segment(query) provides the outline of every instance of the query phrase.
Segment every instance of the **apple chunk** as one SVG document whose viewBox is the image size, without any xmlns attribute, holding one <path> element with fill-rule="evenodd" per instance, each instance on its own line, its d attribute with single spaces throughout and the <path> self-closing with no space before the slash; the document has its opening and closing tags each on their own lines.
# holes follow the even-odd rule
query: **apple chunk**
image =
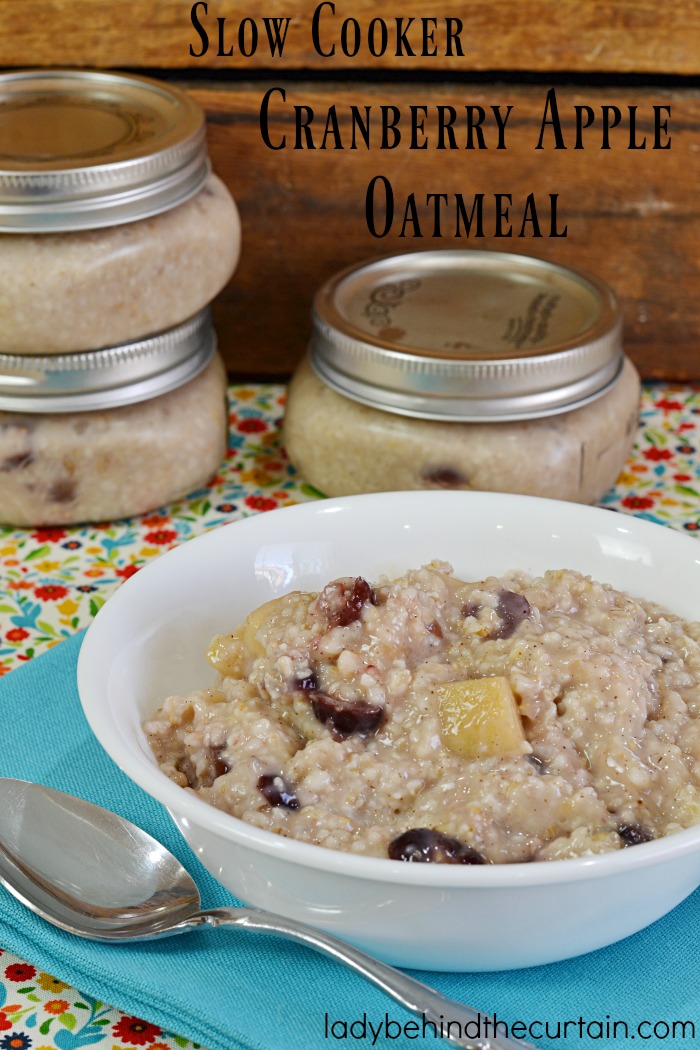
<svg viewBox="0 0 700 1050">
<path fill-rule="evenodd" d="M 440 730 L 442 742 L 449 749 L 463 758 L 475 759 L 526 754 L 532 750 L 525 738 L 516 701 L 507 677 L 494 676 L 478 679 L 459 680 L 438 687 Z"/>
<path fill-rule="evenodd" d="M 245 677 L 250 671 L 249 662 L 265 655 L 269 633 L 282 623 L 295 618 L 304 620 L 310 602 L 318 596 L 314 593 L 294 592 L 272 599 L 248 614 L 243 624 L 229 634 L 216 636 L 212 641 L 207 652 L 207 658 L 212 666 L 222 674 L 237 677 Z"/>
</svg>

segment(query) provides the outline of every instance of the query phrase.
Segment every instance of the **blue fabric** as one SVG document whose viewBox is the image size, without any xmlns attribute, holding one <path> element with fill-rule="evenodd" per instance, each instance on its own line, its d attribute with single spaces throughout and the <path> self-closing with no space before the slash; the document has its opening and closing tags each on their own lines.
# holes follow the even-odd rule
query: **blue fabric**
<svg viewBox="0 0 700 1050">
<path fill-rule="evenodd" d="M 0 945 L 86 993 L 216 1050 L 274 1050 L 388 1046 L 401 1050 L 440 1044 L 429 1030 L 425 1037 L 415 1027 L 398 1034 L 411 1017 L 352 973 L 304 948 L 281 940 L 228 930 L 200 930 L 167 940 L 114 947 L 80 940 L 47 925 L 0 889 Z M 496 974 L 416 974 L 446 994 L 476 1006 L 503 1021 L 532 1023 L 533 1041 L 542 1049 L 618 1047 L 648 1045 L 697 1045 L 700 1040 L 700 893 L 695 894 L 668 916 L 632 938 L 611 947 L 565 963 Z M 235 903 L 203 868 L 180 837 L 164 810 L 124 777 L 96 743 L 81 712 L 74 676 L 81 636 L 75 636 L 0 680 L 0 717 L 5 736 L 0 765 L 1 775 L 34 780 L 84 797 L 125 815 L 171 848 L 196 878 L 206 907 Z M 682 1020 L 695 1024 L 695 1038 L 689 1027 L 671 1037 L 671 1025 Z"/>
</svg>

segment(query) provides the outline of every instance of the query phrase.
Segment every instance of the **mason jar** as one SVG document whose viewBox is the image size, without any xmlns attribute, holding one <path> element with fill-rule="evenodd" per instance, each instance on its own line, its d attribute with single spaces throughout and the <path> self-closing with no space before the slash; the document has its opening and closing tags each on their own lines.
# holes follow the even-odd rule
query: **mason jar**
<svg viewBox="0 0 700 1050">
<path fill-rule="evenodd" d="M 183 496 L 205 484 L 225 459 L 228 421 L 226 372 L 218 353 L 208 308 L 185 323 L 145 340 L 85 353 L 26 356 L 0 354 L 0 522 L 18 526 L 56 526 L 82 522 L 107 521 L 144 513 Z"/>
<path fill-rule="evenodd" d="M 227 435 L 226 374 L 218 354 L 209 306 L 235 271 L 240 249 L 239 211 L 225 186 L 210 170 L 203 111 L 189 95 L 159 80 L 127 74 L 81 70 L 30 70 L 0 74 L 0 523 L 22 526 L 57 525 L 116 519 L 149 511 L 204 485 L 225 458 Z"/>
<path fill-rule="evenodd" d="M 640 377 L 623 351 L 621 309 L 611 289 L 597 278 L 536 258 L 495 251 L 437 250 L 393 256 L 350 267 L 328 280 L 314 297 L 312 342 L 289 384 L 283 438 L 288 456 L 305 480 L 328 496 L 387 490 L 450 488 L 522 493 L 585 503 L 595 502 L 613 485 L 624 465 L 636 435 L 640 400 Z"/>
<path fill-rule="evenodd" d="M 210 171 L 203 111 L 189 95 L 162 81 L 127 74 L 78 70 L 32 70 L 0 74 L 0 353 L 38 355 L 69 353 L 123 344 L 171 328 L 196 314 L 215 298 L 234 273 L 240 250 L 240 223 L 236 205 L 224 184 Z"/>
</svg>

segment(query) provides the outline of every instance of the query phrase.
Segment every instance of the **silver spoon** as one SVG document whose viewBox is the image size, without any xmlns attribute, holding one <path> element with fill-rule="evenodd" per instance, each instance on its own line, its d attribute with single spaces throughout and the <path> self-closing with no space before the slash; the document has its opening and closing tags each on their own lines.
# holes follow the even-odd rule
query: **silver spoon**
<svg viewBox="0 0 700 1050">
<path fill-rule="evenodd" d="M 144 940 L 183 932 L 195 927 L 229 925 L 297 941 L 351 968 L 410 1011 L 433 1023 L 446 1040 L 466 1050 L 536 1050 L 531 1043 L 494 1033 L 491 1019 L 322 931 L 256 908 L 234 907 L 200 911 L 200 896 L 194 881 L 175 857 L 153 838 L 121 816 L 81 799 L 28 781 L 0 778 L 0 883 L 32 911 L 61 929 L 85 938 L 113 943 Z M 485 1033 L 477 1038 L 465 1033 Z"/>
</svg>

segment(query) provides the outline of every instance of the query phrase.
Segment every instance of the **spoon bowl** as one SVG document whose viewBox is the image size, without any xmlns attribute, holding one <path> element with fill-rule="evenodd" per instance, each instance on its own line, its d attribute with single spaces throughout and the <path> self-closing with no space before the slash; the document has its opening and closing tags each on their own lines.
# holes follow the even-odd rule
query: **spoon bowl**
<svg viewBox="0 0 700 1050">
<path fill-rule="evenodd" d="M 181 933 L 196 927 L 229 925 L 295 940 L 342 963 L 372 983 L 411 1012 L 437 1024 L 445 1019 L 455 1022 L 445 1040 L 468 1050 L 533 1050 L 532 1044 L 510 1037 L 479 1039 L 460 1034 L 486 1022 L 485 1014 L 443 996 L 437 991 L 322 931 L 260 909 L 241 907 L 201 910 L 200 894 L 194 881 L 177 859 L 159 842 L 120 815 L 74 796 L 27 781 L 0 778 L 0 883 L 32 911 L 55 926 L 83 938 L 111 943 L 146 940 Z"/>
<path fill-rule="evenodd" d="M 119 815 L 86 801 L 30 782 L 0 778 L 0 882 L 34 912 L 58 927 L 88 939 L 106 941 L 131 941 L 160 935 L 188 920 L 200 908 L 200 896 L 196 884 L 177 859 L 156 840 Z"/>
</svg>

